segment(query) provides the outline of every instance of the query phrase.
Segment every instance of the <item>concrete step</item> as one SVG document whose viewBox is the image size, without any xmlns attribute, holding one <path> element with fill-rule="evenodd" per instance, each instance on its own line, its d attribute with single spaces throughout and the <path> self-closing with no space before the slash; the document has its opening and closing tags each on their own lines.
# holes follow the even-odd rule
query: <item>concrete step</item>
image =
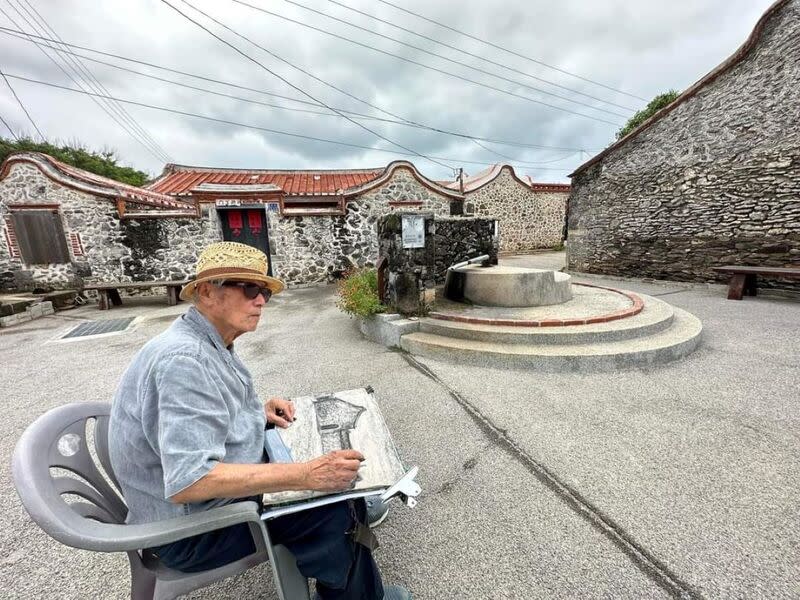
<svg viewBox="0 0 800 600">
<path fill-rule="evenodd" d="M 569 371 L 610 371 L 656 365 L 678 359 L 692 352 L 700 342 L 702 327 L 700 320 L 687 312 L 673 307 L 673 316 L 669 327 L 646 336 L 633 339 L 589 342 L 578 344 L 542 344 L 500 343 L 448 337 L 432 333 L 420 332 L 403 335 L 399 343 L 403 349 L 415 355 L 483 366 L 562 372 Z"/>
<path fill-rule="evenodd" d="M 637 315 L 623 319 L 597 324 L 573 326 L 541 327 L 501 326 L 467 323 L 431 318 L 420 319 L 420 332 L 455 338 L 493 343 L 518 344 L 584 344 L 594 342 L 604 342 L 637 338 L 655 334 L 672 326 L 674 311 L 672 305 L 652 297 L 639 294 L 644 302 L 644 309 Z"/>
</svg>

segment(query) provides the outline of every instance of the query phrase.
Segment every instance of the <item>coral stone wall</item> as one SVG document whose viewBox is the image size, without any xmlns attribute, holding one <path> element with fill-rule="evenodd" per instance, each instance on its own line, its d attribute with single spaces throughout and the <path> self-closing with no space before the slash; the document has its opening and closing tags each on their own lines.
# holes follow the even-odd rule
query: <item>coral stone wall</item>
<svg viewBox="0 0 800 600">
<path fill-rule="evenodd" d="M 472 205 L 474 216 L 484 216 L 497 218 L 500 223 L 500 251 L 505 252 L 519 252 L 543 248 L 551 248 L 560 244 L 563 240 L 568 192 L 553 192 L 533 191 L 514 177 L 510 167 L 504 167 L 495 179 L 475 191 L 466 193 L 465 205 Z"/>
<path fill-rule="evenodd" d="M 488 255 L 490 264 L 498 265 L 499 240 L 496 234 L 498 227 L 498 222 L 494 219 L 482 217 L 437 217 L 435 221 L 434 266 L 434 277 L 436 284 L 444 284 L 447 270 L 452 265 L 483 255 Z"/>
<path fill-rule="evenodd" d="M 767 265 L 776 267 L 800 265 L 800 2 L 792 0 L 768 19 L 760 39 L 741 61 L 642 132 L 573 178 L 568 230 L 568 269 L 578 271 L 676 280 L 727 281 L 727 277 L 717 276 L 710 268 L 725 264 Z M 796 283 L 773 281 L 773 285 L 800 289 Z"/>
<path fill-rule="evenodd" d="M 405 248 L 402 239 L 402 214 L 409 211 L 404 211 L 381 217 L 377 224 L 377 233 L 380 255 L 386 259 L 386 267 L 384 297 L 388 299 L 393 308 L 407 314 L 417 313 L 428 301 L 425 291 L 432 291 L 434 286 L 445 283 L 447 268 L 457 263 L 486 254 L 491 264 L 497 264 L 498 248 L 497 223 L 494 219 L 474 217 L 440 217 L 429 213 L 425 214 L 425 233 L 424 248 Z"/>
<path fill-rule="evenodd" d="M 120 220 L 114 201 L 71 189 L 51 180 L 31 164 L 15 163 L 0 184 L 0 224 L 3 230 L 0 236 L 0 288 L 9 290 L 58 289 L 80 287 L 85 282 L 114 281 L 136 281 L 158 279 L 182 279 L 192 273 L 199 249 L 211 242 L 220 240 L 218 223 L 214 217 L 206 219 L 156 219 Z M 62 264 L 38 265 L 26 264 L 21 257 L 13 257 L 8 242 L 9 207 L 20 205 L 57 205 L 70 255 L 69 262 Z M 70 243 L 70 233 L 80 234 L 83 256 L 76 255 Z"/>
<path fill-rule="evenodd" d="M 158 218 L 120 219 L 113 200 L 74 190 L 49 179 L 31 164 L 14 163 L 0 185 L 0 289 L 30 290 L 80 287 L 85 282 L 114 281 L 177 280 L 192 276 L 198 254 L 207 245 L 223 238 L 217 209 L 212 204 L 203 204 L 201 219 Z M 395 210 L 423 210 L 440 216 L 449 215 L 452 198 L 433 191 L 416 180 L 409 169 L 399 167 L 386 183 L 348 201 L 345 215 L 293 217 L 267 212 L 273 274 L 291 285 L 305 285 L 329 282 L 354 266 L 374 265 L 378 254 L 376 219 Z M 8 207 L 16 204 L 57 204 L 68 246 L 71 233 L 80 234 L 85 255 L 77 257 L 71 249 L 69 263 L 54 265 L 29 265 L 12 255 L 6 238 Z"/>
<path fill-rule="evenodd" d="M 420 210 L 444 216 L 450 214 L 450 198 L 433 191 L 418 182 L 407 168 L 397 168 L 387 183 L 354 198 L 347 202 L 345 215 L 302 217 L 284 217 L 270 215 L 270 235 L 275 245 L 274 267 L 276 276 L 292 285 L 322 283 L 328 282 L 340 276 L 342 272 L 356 266 L 374 266 L 378 256 L 378 248 L 376 222 L 379 217 L 395 210 Z M 418 204 L 408 206 L 411 201 Z"/>
</svg>

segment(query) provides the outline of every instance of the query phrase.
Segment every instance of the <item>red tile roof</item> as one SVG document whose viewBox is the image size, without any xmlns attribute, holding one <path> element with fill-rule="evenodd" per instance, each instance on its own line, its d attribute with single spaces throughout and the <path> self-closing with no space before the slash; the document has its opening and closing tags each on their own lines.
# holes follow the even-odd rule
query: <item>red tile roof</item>
<svg viewBox="0 0 800 600">
<path fill-rule="evenodd" d="M 196 188 L 202 184 L 255 185 L 275 185 L 287 196 L 297 196 L 354 195 L 364 193 L 387 182 L 397 169 L 406 169 L 421 184 L 438 193 L 453 198 L 461 199 L 462 195 L 457 190 L 449 189 L 421 174 L 411 162 L 402 160 L 391 162 L 384 168 L 337 170 L 275 170 L 253 169 L 224 169 L 168 164 L 159 178 L 146 187 L 156 192 L 177 195 L 203 192 Z"/>
<path fill-rule="evenodd" d="M 193 202 L 177 198 L 151 190 L 130 185 L 95 174 L 61 162 L 46 154 L 35 152 L 18 152 L 8 156 L 0 169 L 0 178 L 3 178 L 12 164 L 18 162 L 26 162 L 34 165 L 46 176 L 55 181 L 66 186 L 95 195 L 113 199 L 122 198 L 134 204 L 146 205 L 169 211 L 180 211 L 193 214 L 197 211 Z"/>
<path fill-rule="evenodd" d="M 270 184 L 278 186 L 288 196 L 335 195 L 351 188 L 358 187 L 378 178 L 385 170 L 384 168 L 347 170 L 266 170 L 256 169 L 250 170 L 205 168 L 170 164 L 166 166 L 164 172 L 158 179 L 147 187 L 151 190 L 165 194 L 187 194 L 203 183 L 238 185 L 254 184 L 259 185 Z"/>
</svg>

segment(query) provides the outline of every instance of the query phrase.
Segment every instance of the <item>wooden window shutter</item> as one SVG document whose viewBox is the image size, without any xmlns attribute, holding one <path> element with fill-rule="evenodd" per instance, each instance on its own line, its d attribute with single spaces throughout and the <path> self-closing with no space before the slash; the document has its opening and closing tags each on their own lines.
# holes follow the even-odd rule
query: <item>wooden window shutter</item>
<svg viewBox="0 0 800 600">
<path fill-rule="evenodd" d="M 66 239 L 59 214 L 49 210 L 23 210 L 11 212 L 13 224 L 22 258 L 27 264 L 62 264 L 70 262 Z"/>
</svg>

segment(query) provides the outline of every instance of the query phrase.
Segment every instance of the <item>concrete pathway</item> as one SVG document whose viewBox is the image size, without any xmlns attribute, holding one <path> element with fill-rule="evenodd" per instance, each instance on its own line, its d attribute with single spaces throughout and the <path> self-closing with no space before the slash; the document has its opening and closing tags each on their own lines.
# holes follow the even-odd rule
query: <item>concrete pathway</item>
<svg viewBox="0 0 800 600">
<path fill-rule="evenodd" d="M 552 251 L 548 251 L 530 254 L 515 254 L 501 255 L 499 258 L 499 264 L 508 266 L 533 268 L 559 271 L 564 269 L 566 265 L 566 253 L 563 251 L 558 252 Z"/>
<path fill-rule="evenodd" d="M 660 297 L 702 318 L 706 329 L 702 348 L 685 360 L 656 369 L 585 375 L 565 375 L 463 366 L 411 357 L 363 340 L 353 322 L 335 308 L 333 287 L 289 291 L 272 300 L 258 331 L 240 339 L 239 349 L 263 395 L 296 395 L 373 385 L 405 463 L 419 465 L 424 493 L 414 511 L 398 505 L 378 532 L 382 544 L 376 555 L 387 580 L 407 584 L 418 599 L 701 598 L 795 598 L 800 596 L 800 503 L 800 408 L 797 389 L 800 348 L 800 303 L 760 298 L 727 301 L 722 290 L 601 280 L 605 283 Z M 109 400 L 119 377 L 135 351 L 185 309 L 137 299 L 106 313 L 83 307 L 0 332 L 0 384 L 5 412 L 0 429 L 0 455 L 7 466 L 15 442 L 27 424 L 50 407 L 73 401 Z M 0 587 L 7 598 L 127 598 L 128 570 L 126 557 L 75 551 L 52 541 L 30 522 L 14 493 L 8 467 L 0 475 Z M 51 341 L 83 318 L 106 319 L 138 315 L 146 319 L 132 333 L 65 344 Z M 195 594 L 193 598 L 275 598 L 268 568 L 258 568 Z"/>
</svg>

